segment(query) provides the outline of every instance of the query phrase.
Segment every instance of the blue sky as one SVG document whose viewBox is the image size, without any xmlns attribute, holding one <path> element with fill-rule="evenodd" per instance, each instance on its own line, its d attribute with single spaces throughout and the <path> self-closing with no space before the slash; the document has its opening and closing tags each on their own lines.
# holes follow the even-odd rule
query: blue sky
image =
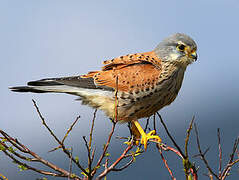
<svg viewBox="0 0 239 180">
<path fill-rule="evenodd" d="M 0 47 L 1 51 L 0 55 L 1 95 L 0 111 L 1 115 L 0 128 L 5 130 L 13 136 L 17 137 L 24 143 L 28 145 L 43 156 L 59 162 L 62 166 L 67 168 L 57 153 L 53 155 L 46 152 L 55 145 L 43 127 L 33 107 L 31 100 L 33 98 L 37 101 L 45 117 L 58 135 L 62 136 L 65 131 L 77 115 L 81 114 L 81 120 L 70 140 L 79 146 L 80 153 L 84 152 L 77 140 L 88 133 L 89 122 L 92 116 L 93 109 L 81 105 L 78 101 L 74 101 L 74 96 L 58 94 L 23 94 L 13 93 L 8 90 L 8 86 L 24 85 L 27 81 L 50 77 L 68 76 L 83 74 L 89 71 L 99 69 L 103 60 L 130 53 L 151 51 L 163 39 L 172 33 L 181 32 L 189 35 L 198 43 L 198 61 L 187 68 L 182 88 L 175 102 L 161 111 L 162 115 L 179 142 L 183 143 L 185 131 L 192 116 L 196 114 L 196 121 L 201 132 L 201 140 L 204 145 L 212 147 L 208 155 L 213 164 L 217 162 L 216 147 L 216 128 L 220 128 L 223 132 L 225 153 L 229 153 L 234 139 L 238 135 L 239 119 L 238 111 L 239 103 L 239 87 L 238 78 L 239 56 L 238 51 L 239 33 L 239 2 L 235 0 L 213 0 L 209 1 L 203 0 L 194 3 L 188 0 L 156 1 L 131 0 L 111 1 L 49 0 L 34 1 L 26 0 L 1 0 L 0 5 Z M 130 168 L 120 174 L 112 174 L 108 178 L 117 179 L 137 177 L 137 179 L 146 179 L 149 175 L 153 178 L 158 177 L 158 173 L 166 179 L 169 177 L 159 158 L 155 159 L 158 155 L 152 147 Z M 29 177 L 39 177 L 37 173 L 27 172 L 19 172 L 14 164 L 0 152 L 0 173 L 4 174 L 10 179 L 23 179 Z M 103 113 L 99 112 L 97 117 L 96 144 L 103 144 L 106 135 L 110 129 L 110 124 Z M 128 130 L 126 125 L 120 125 L 117 133 L 123 136 L 128 136 Z M 178 178 L 183 174 L 182 169 L 178 164 L 173 164 L 174 170 Z M 112 149 L 121 147 L 122 143 L 115 140 Z M 155 165 L 144 172 L 144 166 Z M 239 175 L 234 168 L 232 175 L 235 177 Z M 164 132 L 160 126 L 162 137 L 166 138 Z M 192 143 L 192 151 L 196 153 L 195 148 Z M 166 142 L 171 143 L 167 138 Z"/>
</svg>

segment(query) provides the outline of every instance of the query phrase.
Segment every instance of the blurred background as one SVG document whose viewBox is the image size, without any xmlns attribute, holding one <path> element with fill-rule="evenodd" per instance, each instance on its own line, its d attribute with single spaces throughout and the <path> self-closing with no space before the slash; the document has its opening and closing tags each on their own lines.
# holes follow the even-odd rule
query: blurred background
<svg viewBox="0 0 239 180">
<path fill-rule="evenodd" d="M 186 131 L 193 115 L 198 126 L 202 148 L 210 147 L 207 157 L 214 170 L 218 170 L 217 136 L 216 132 L 219 127 L 222 133 L 223 165 L 227 163 L 235 139 L 239 133 L 239 83 L 238 78 L 239 56 L 238 51 L 239 33 L 239 1 L 233 0 L 204 0 L 192 2 L 188 0 L 172 1 L 155 0 L 150 1 L 136 0 L 107 1 L 51 0 L 32 1 L 28 0 L 1 0 L 0 5 L 0 63 L 1 90 L 0 99 L 0 128 L 19 140 L 43 157 L 63 168 L 68 169 L 69 160 L 59 152 L 47 153 L 57 145 L 43 126 L 33 106 L 32 99 L 36 100 L 44 117 L 49 125 L 59 137 L 63 137 L 65 132 L 77 116 L 81 116 L 80 122 L 76 125 L 67 141 L 68 145 L 73 147 L 75 156 L 80 156 L 80 162 L 87 163 L 86 152 L 82 139 L 83 134 L 88 137 L 90 124 L 94 110 L 81 104 L 74 96 L 59 94 L 22 94 L 10 92 L 7 88 L 11 86 L 25 85 L 27 81 L 50 77 L 58 77 L 84 74 L 90 71 L 99 69 L 103 60 L 131 53 L 151 51 L 164 38 L 176 32 L 181 32 L 189 35 L 198 43 L 198 61 L 188 67 L 182 87 L 176 100 L 169 106 L 164 108 L 160 113 L 177 142 L 183 147 Z M 138 156 L 135 163 L 124 171 L 109 174 L 108 179 L 171 179 L 154 145 L 151 145 L 143 156 Z M 31 171 L 20 172 L 16 165 L 0 151 L 0 173 L 11 179 L 36 179 L 44 176 Z M 97 148 L 97 154 L 101 152 L 112 125 L 102 112 L 97 112 L 94 144 Z M 115 138 L 115 136 L 129 136 L 127 124 L 117 126 L 109 151 L 112 159 L 117 158 L 125 146 L 122 141 Z M 166 153 L 166 157 L 176 179 L 184 179 L 183 167 L 180 160 L 173 153 Z M 198 158 L 191 158 L 200 167 L 199 171 L 200 179 L 208 179 L 204 175 L 208 171 Z M 191 156 L 197 154 L 196 139 L 193 131 L 190 141 L 189 151 Z M 171 144 L 158 120 L 157 123 L 159 133 L 165 143 Z M 232 170 L 228 179 L 237 179 L 239 173 L 237 164 Z M 145 120 L 141 119 L 140 123 L 145 124 Z"/>
</svg>

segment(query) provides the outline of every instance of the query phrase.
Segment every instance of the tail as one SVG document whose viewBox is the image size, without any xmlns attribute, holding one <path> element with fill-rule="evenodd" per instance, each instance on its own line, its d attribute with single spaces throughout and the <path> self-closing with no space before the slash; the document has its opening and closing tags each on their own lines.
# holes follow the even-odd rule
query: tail
<svg viewBox="0 0 239 180">
<path fill-rule="evenodd" d="M 107 87 L 103 86 L 99 86 L 95 85 L 94 80 L 93 78 L 82 78 L 79 76 L 73 76 L 73 77 L 53 78 L 43 79 L 35 81 L 28 82 L 26 86 L 22 86 L 12 87 L 8 88 L 12 91 L 17 92 L 24 92 L 43 93 L 47 93 L 51 92 L 56 93 L 66 93 L 81 96 L 86 93 L 83 92 L 93 92 L 91 93 L 101 90 L 110 91 L 114 91 L 114 89 L 112 88 Z"/>
<path fill-rule="evenodd" d="M 115 104 L 115 96 L 114 89 L 110 87 L 104 86 L 99 86 L 94 83 L 94 79 L 91 77 L 83 78 L 79 76 L 75 76 L 71 77 L 55 78 L 44 79 L 40 79 L 42 80 L 28 82 L 26 86 L 10 87 L 9 89 L 15 92 L 22 92 L 45 93 L 65 93 L 80 96 L 77 100 L 81 100 L 83 104 L 88 105 L 94 108 L 98 108 L 101 109 L 110 115 L 114 110 Z"/>
</svg>

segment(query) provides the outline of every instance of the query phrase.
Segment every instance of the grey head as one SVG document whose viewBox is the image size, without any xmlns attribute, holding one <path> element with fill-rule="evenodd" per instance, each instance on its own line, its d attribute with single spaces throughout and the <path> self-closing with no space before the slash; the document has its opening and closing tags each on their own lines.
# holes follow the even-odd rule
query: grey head
<svg viewBox="0 0 239 180">
<path fill-rule="evenodd" d="M 163 40 L 154 50 L 156 54 L 162 61 L 166 61 L 170 62 L 173 61 L 186 67 L 189 64 L 197 60 L 197 55 L 196 50 L 197 52 L 197 46 L 195 42 L 192 38 L 185 34 L 180 33 L 176 33 Z"/>
</svg>

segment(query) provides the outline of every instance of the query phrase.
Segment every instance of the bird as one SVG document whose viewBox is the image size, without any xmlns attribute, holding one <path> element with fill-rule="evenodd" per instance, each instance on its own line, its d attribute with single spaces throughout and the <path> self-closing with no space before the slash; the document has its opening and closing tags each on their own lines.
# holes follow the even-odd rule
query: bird
<svg viewBox="0 0 239 180">
<path fill-rule="evenodd" d="M 154 50 L 142 53 L 129 54 L 108 60 L 103 61 L 103 66 L 101 70 L 88 72 L 87 74 L 77 76 L 54 78 L 47 78 L 35 81 L 28 82 L 26 86 L 9 87 L 11 91 L 18 92 L 49 93 L 65 93 L 78 96 L 82 103 L 103 111 L 112 120 L 123 123 L 127 122 L 131 123 L 132 132 L 135 137 L 139 138 L 138 143 L 143 144 L 146 150 L 148 141 L 152 139 L 157 142 L 161 142 L 161 138 L 155 134 L 155 130 L 146 133 L 140 125 L 138 120 L 145 117 L 149 117 L 164 107 L 170 105 L 176 98 L 181 87 L 186 69 L 189 65 L 197 60 L 197 46 L 194 40 L 188 35 L 181 33 L 176 33 L 167 37 L 158 44 Z"/>
</svg>

